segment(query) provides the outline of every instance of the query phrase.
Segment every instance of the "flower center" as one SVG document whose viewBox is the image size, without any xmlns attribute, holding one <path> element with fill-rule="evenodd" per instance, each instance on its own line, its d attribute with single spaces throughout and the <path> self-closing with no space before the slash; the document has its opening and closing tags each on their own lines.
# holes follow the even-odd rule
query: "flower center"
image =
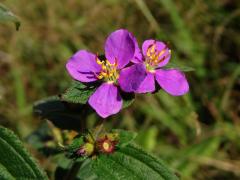
<svg viewBox="0 0 240 180">
<path fill-rule="evenodd" d="M 99 147 L 101 152 L 104 153 L 113 153 L 115 148 L 116 142 L 114 141 L 110 141 L 109 139 L 105 139 L 101 142 L 99 142 Z"/>
<path fill-rule="evenodd" d="M 156 45 L 154 42 L 154 44 L 150 46 L 147 50 L 146 57 L 145 56 L 145 61 L 146 69 L 151 72 L 154 72 L 157 67 L 158 67 L 159 63 L 163 62 L 166 58 L 168 58 L 171 52 L 167 47 L 167 46 L 160 51 L 156 49 Z M 166 52 L 168 51 L 170 52 L 165 55 L 163 54 Z"/>
<path fill-rule="evenodd" d="M 116 82 L 117 78 L 118 80 L 119 74 L 119 73 L 117 69 L 117 63 L 116 59 L 115 61 L 112 65 L 108 60 L 102 61 L 98 58 L 96 58 L 96 63 L 100 65 L 102 69 L 98 76 L 96 77 L 99 79 L 103 79 L 108 82 L 113 83 L 111 82 Z"/>
<path fill-rule="evenodd" d="M 109 151 L 110 147 L 111 147 L 110 143 L 105 141 L 102 146 L 103 146 L 103 147 L 105 151 Z"/>
</svg>

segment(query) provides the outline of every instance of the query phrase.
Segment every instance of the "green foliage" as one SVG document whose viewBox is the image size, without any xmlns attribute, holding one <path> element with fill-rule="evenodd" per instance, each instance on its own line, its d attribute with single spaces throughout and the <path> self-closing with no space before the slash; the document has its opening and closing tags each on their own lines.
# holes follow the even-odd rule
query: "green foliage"
<svg viewBox="0 0 240 180">
<path fill-rule="evenodd" d="M 97 87 L 97 85 L 86 85 L 78 81 L 75 81 L 70 88 L 68 88 L 64 94 L 62 96 L 62 100 L 66 101 L 67 102 L 75 103 L 86 104 L 89 98 L 95 91 Z"/>
<path fill-rule="evenodd" d="M 17 30 L 18 30 L 20 26 L 20 22 L 18 18 L 8 9 L 3 5 L 0 3 L 0 22 L 3 23 L 7 22 L 11 22 L 15 23 L 16 29 Z"/>
<path fill-rule="evenodd" d="M 191 67 L 179 65 L 172 63 L 168 63 L 167 65 L 162 68 L 167 69 L 177 69 L 183 72 L 185 72 L 194 71 L 195 69 Z"/>
<path fill-rule="evenodd" d="M 73 104 L 65 102 L 58 96 L 53 96 L 42 100 L 35 103 L 33 109 L 35 115 L 40 117 L 43 119 L 47 119 L 54 123 L 57 127 L 59 127 L 63 129 L 73 129 L 77 130 L 81 129 L 81 121 L 84 121 L 87 115 L 92 113 L 91 109 L 86 105 L 77 104 Z"/>
<path fill-rule="evenodd" d="M 37 179 L 42 180 L 47 179 L 46 174 L 43 173 L 38 166 L 31 156 L 26 150 L 19 139 L 18 138 L 13 132 L 3 127 L 0 127 L 0 155 L 1 153 L 0 160 L 0 179 L 7 179 L 5 180 L 14 179 Z"/>
<path fill-rule="evenodd" d="M 117 129 L 112 131 L 118 133 L 119 137 L 119 141 L 117 145 L 117 146 L 122 148 L 123 147 L 127 145 L 133 141 L 136 137 L 137 135 L 138 134 L 133 132 Z"/>
<path fill-rule="evenodd" d="M 75 153 L 77 149 L 78 149 L 84 144 L 84 140 L 83 136 L 79 136 L 81 137 L 77 137 L 73 139 L 72 143 L 68 146 L 67 147 L 66 151 L 71 154 Z"/>
<path fill-rule="evenodd" d="M 108 180 L 117 179 L 121 180 L 129 179 L 133 180 L 134 179 L 164 179 L 171 180 L 178 179 L 176 175 L 170 170 L 166 167 L 162 161 L 150 155 L 138 148 L 132 145 L 129 145 L 119 149 L 117 152 L 110 155 L 101 155 L 96 158 L 86 162 L 80 170 L 79 173 L 79 179 L 88 179 L 91 177 L 94 179 L 101 179 Z"/>
<path fill-rule="evenodd" d="M 37 130 L 33 132 L 26 138 L 26 142 L 28 143 L 34 148 L 40 152 L 48 156 L 50 152 L 51 154 L 54 147 L 47 147 L 48 142 L 50 142 L 49 139 L 51 140 L 55 139 L 51 137 L 53 137 L 53 134 L 49 128 L 47 123 L 43 123 Z M 52 142 L 51 144 L 53 144 Z M 52 138 L 49 138 L 50 137 Z"/>
</svg>

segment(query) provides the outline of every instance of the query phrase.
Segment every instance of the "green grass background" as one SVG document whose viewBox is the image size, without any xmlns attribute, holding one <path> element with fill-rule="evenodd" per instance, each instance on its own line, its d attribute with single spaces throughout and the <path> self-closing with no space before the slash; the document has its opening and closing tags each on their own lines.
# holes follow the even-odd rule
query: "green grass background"
<svg viewBox="0 0 240 180">
<path fill-rule="evenodd" d="M 138 95 L 134 104 L 127 109 L 123 110 L 118 118 L 113 118 L 108 121 L 108 126 L 128 129 L 139 133 L 137 143 L 150 152 L 163 159 L 185 179 L 240 179 L 240 173 L 240 86 L 240 53 L 240 1 L 236 0 L 103 0 L 67 0 L 33 0 L 4 0 L 1 2 L 11 9 L 21 20 L 21 28 L 17 32 L 12 24 L 0 24 L 0 124 L 15 130 L 21 137 L 25 137 L 39 126 L 42 121 L 32 116 L 32 106 L 34 102 L 42 98 L 63 92 L 70 85 L 71 80 L 65 69 L 65 63 L 72 54 L 80 49 L 87 49 L 94 52 L 102 53 L 105 40 L 109 33 L 119 28 L 125 28 L 134 33 L 140 44 L 146 39 L 156 39 L 166 41 L 170 44 L 173 55 L 171 62 L 192 67 L 196 70 L 187 74 L 190 85 L 190 92 L 182 97 L 173 97 L 162 91 L 153 95 Z M 46 160 L 42 157 L 42 165 L 47 169 Z M 94 121 L 97 116 L 91 116 L 88 121 Z"/>
</svg>

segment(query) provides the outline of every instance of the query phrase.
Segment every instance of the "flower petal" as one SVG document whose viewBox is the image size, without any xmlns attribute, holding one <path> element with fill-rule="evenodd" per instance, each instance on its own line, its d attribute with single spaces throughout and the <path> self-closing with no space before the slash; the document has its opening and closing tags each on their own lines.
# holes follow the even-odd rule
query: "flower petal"
<svg viewBox="0 0 240 180">
<path fill-rule="evenodd" d="M 80 50 L 71 57 L 68 61 L 66 65 L 67 70 L 70 75 L 76 80 L 83 82 L 92 82 L 97 80 L 97 78 L 95 75 L 99 73 L 101 71 L 101 67 L 96 63 L 96 55 L 85 50 Z"/>
<path fill-rule="evenodd" d="M 135 92 L 137 93 L 141 93 L 154 92 L 155 90 L 155 78 L 153 73 L 149 72 L 148 71 L 144 79 L 141 83 L 138 88 Z"/>
<path fill-rule="evenodd" d="M 88 101 L 90 105 L 101 117 L 105 118 L 109 116 L 117 113 L 121 110 L 122 104 L 123 102 L 118 89 L 114 84 L 104 83 L 95 91 L 95 92 L 89 99 L 89 101 Z"/>
<path fill-rule="evenodd" d="M 140 63 L 138 63 L 126 68 L 122 69 L 119 77 L 118 82 L 122 90 L 126 92 L 133 92 L 137 90 L 141 83 L 144 79 L 146 75 L 146 70 L 144 64 Z"/>
<path fill-rule="evenodd" d="M 106 41 L 105 46 L 105 55 L 108 61 L 112 63 L 113 63 L 117 60 L 118 65 L 118 69 L 120 69 L 127 65 L 134 56 L 135 51 L 135 47 L 133 39 L 132 40 L 131 35 L 127 30 L 121 29 L 116 31 L 115 31 L 109 35 Z"/>
<path fill-rule="evenodd" d="M 142 46 L 142 51 L 144 56 L 146 57 L 148 48 L 152 46 L 155 42 L 156 48 L 156 50 L 159 52 L 163 51 L 165 48 L 165 52 L 159 57 L 159 59 L 163 59 L 164 57 L 164 60 L 158 64 L 158 67 L 162 67 L 166 65 L 169 61 L 171 57 L 170 49 L 167 46 L 164 42 L 153 40 L 148 40 L 144 41 L 144 42 Z"/>
<path fill-rule="evenodd" d="M 143 62 L 143 57 L 136 38 L 133 34 L 130 34 L 135 46 L 135 51 L 133 59 L 130 61 L 134 63 L 139 63 Z"/>
<path fill-rule="evenodd" d="M 165 70 L 159 69 L 160 70 L 156 70 L 156 79 L 157 81 L 161 87 L 163 89 L 170 94 L 174 96 L 178 96 L 186 94 L 189 90 L 189 85 L 185 76 L 182 72 L 176 69 L 169 70 Z"/>
</svg>

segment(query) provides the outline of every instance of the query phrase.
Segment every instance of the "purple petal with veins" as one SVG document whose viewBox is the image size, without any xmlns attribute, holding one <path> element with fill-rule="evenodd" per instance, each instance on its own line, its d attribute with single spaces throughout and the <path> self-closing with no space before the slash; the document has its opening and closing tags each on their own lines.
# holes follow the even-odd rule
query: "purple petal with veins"
<svg viewBox="0 0 240 180">
<path fill-rule="evenodd" d="M 135 64 L 129 67 L 125 68 L 121 70 L 120 75 L 118 81 L 119 84 L 121 88 L 124 92 L 134 92 L 137 90 L 141 83 L 144 79 L 147 73 L 146 74 L 146 70 L 144 64 L 140 63 L 139 64 Z"/>
<path fill-rule="evenodd" d="M 189 90 L 189 85 L 185 76 L 182 72 L 176 69 L 169 70 L 165 70 L 159 69 L 160 70 L 156 70 L 156 79 L 162 89 L 166 91 L 168 93 L 174 96 L 178 96 L 186 94 Z"/>
<path fill-rule="evenodd" d="M 145 77 L 144 79 L 139 86 L 135 92 L 138 93 L 143 93 L 154 92 L 155 90 L 155 78 L 154 73 L 148 72 L 147 72 Z"/>
<path fill-rule="evenodd" d="M 66 65 L 67 70 L 70 75 L 76 80 L 77 80 L 81 82 L 92 82 L 97 80 L 96 74 L 97 74 L 101 71 L 101 67 L 96 63 L 96 55 L 92 53 L 85 50 L 80 50 L 71 57 L 68 61 Z"/>
<path fill-rule="evenodd" d="M 139 63 L 143 62 L 143 57 L 141 52 L 141 48 L 140 50 L 137 40 L 133 34 L 131 34 L 131 37 L 134 43 L 135 47 L 135 51 L 133 59 L 130 61 L 134 63 Z"/>
<path fill-rule="evenodd" d="M 106 41 L 105 46 L 105 55 L 108 61 L 113 64 L 116 60 L 117 61 L 118 67 L 118 69 L 120 69 L 127 65 L 134 56 L 135 50 L 135 46 L 132 38 L 130 33 L 126 30 L 122 29 L 115 31 L 109 35 Z"/>
<path fill-rule="evenodd" d="M 105 118 L 109 116 L 117 113 L 121 110 L 122 104 L 123 102 L 121 97 L 117 86 L 116 86 L 112 83 L 103 83 L 91 96 L 88 101 L 90 105 L 101 117 Z"/>
</svg>

